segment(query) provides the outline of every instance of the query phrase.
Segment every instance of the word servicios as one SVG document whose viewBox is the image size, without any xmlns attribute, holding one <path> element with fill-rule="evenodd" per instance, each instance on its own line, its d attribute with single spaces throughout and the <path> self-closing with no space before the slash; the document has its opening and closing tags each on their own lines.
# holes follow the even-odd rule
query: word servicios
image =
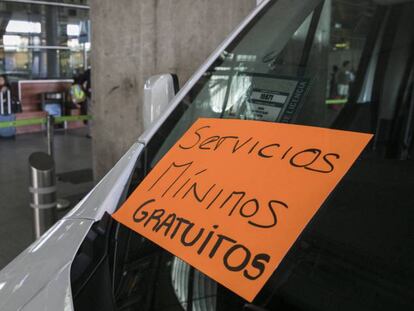
<svg viewBox="0 0 414 311">
<path fill-rule="evenodd" d="M 283 146 L 277 142 L 269 143 L 264 143 L 251 137 L 244 139 L 238 136 L 204 135 L 205 130 L 211 128 L 210 126 L 202 126 L 194 131 L 194 136 L 190 141 L 179 144 L 179 148 L 186 150 L 197 148 L 203 151 L 221 151 L 226 147 L 232 154 L 240 153 L 244 153 L 266 159 L 277 159 L 287 161 L 293 167 L 300 168 L 319 173 L 329 173 L 333 172 L 335 167 L 334 162 L 340 158 L 340 154 L 333 152 L 326 152 L 317 148 L 307 148 L 303 150 L 297 150 L 292 146 Z"/>
</svg>

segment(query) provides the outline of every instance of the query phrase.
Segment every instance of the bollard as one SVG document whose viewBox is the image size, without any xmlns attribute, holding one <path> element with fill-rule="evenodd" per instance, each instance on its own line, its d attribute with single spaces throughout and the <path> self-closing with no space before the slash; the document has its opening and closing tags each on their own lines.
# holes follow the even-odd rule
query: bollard
<svg viewBox="0 0 414 311">
<path fill-rule="evenodd" d="M 53 159 L 54 155 L 54 118 L 52 115 L 48 115 L 47 118 L 47 143 L 48 153 Z"/>
<path fill-rule="evenodd" d="M 54 116 L 50 115 L 48 115 L 47 120 L 47 145 L 48 153 L 54 160 L 54 127 L 55 121 Z M 66 209 L 70 207 L 70 203 L 68 200 L 64 199 L 57 199 L 57 210 L 62 210 Z"/>
<path fill-rule="evenodd" d="M 53 158 L 49 155 L 43 152 L 36 152 L 31 154 L 29 158 L 30 180 L 29 192 L 31 193 L 31 201 L 30 205 L 33 209 L 34 221 L 34 235 L 36 240 L 56 222 L 56 190 L 55 167 Z"/>
</svg>

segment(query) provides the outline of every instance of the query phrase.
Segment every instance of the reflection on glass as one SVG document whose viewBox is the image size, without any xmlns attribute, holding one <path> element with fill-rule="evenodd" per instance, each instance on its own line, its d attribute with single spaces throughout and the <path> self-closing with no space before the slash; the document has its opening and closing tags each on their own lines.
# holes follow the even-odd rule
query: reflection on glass
<svg viewBox="0 0 414 311">
<path fill-rule="evenodd" d="M 216 309 L 217 283 L 209 278 L 180 259 L 176 257 L 172 260 L 171 277 L 171 283 L 178 301 L 184 310 L 203 311 L 215 311 Z M 190 308 L 189 303 L 189 287 L 192 286 L 192 291 L 190 301 L 192 305 Z"/>
<path fill-rule="evenodd" d="M 33 22 L 18 20 L 10 20 L 6 28 L 6 32 L 9 33 L 41 33 L 41 23 L 39 22 Z"/>
<path fill-rule="evenodd" d="M 89 40 L 88 32 L 90 28 L 81 25 L 89 25 L 89 10 L 76 8 L 55 7 L 43 5 L 7 2 L 0 7 L 1 24 L 5 25 L 0 35 L 0 72 L 8 75 L 11 81 L 23 78 L 29 79 L 36 78 L 71 78 L 88 67 L 90 51 L 90 44 L 84 42 Z M 48 61 L 58 65 L 53 70 L 47 65 Z M 59 58 L 56 62 L 53 57 Z"/>
<path fill-rule="evenodd" d="M 217 113 L 221 112 L 225 97 L 229 76 L 212 76 L 209 82 L 203 91 L 208 93 L 205 97 L 209 100 L 207 101 L 200 100 L 196 102 L 201 107 L 204 103 L 208 103 L 213 112 Z"/>
<path fill-rule="evenodd" d="M 80 32 L 80 26 L 76 24 L 68 24 L 67 27 L 67 35 L 70 36 L 77 36 L 75 37 L 79 36 Z"/>
</svg>

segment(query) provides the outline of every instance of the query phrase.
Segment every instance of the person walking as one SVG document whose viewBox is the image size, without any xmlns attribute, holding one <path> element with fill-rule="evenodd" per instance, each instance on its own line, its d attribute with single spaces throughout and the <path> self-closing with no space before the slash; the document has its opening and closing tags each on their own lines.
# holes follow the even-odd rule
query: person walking
<svg viewBox="0 0 414 311">
<path fill-rule="evenodd" d="M 3 93 L 10 90 L 10 85 L 9 83 L 6 75 L 0 75 L 0 92 Z"/>
<path fill-rule="evenodd" d="M 342 67 L 339 71 L 337 75 L 338 91 L 338 95 L 343 98 L 348 98 L 349 94 L 350 85 L 355 79 L 355 77 L 351 69 L 350 65 L 350 61 L 346 60 L 348 61 L 344 61 Z"/>
</svg>

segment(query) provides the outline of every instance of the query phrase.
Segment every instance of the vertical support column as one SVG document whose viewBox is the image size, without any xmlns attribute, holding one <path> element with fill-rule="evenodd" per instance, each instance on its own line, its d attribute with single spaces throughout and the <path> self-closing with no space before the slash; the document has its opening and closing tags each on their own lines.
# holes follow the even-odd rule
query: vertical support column
<svg viewBox="0 0 414 311">
<path fill-rule="evenodd" d="M 54 157 L 54 116 L 50 115 L 48 115 L 47 118 L 47 143 L 48 153 L 53 159 Z"/>
<path fill-rule="evenodd" d="M 58 13 L 58 7 L 52 6 L 46 6 L 46 21 L 45 25 L 46 27 L 46 42 L 48 46 L 59 46 L 58 37 L 58 30 L 59 26 Z M 47 52 L 47 67 L 48 77 L 59 77 L 60 73 L 59 58 L 59 51 L 55 49 L 48 49 Z"/>
<path fill-rule="evenodd" d="M 4 48 L 0 48 L 0 70 L 3 72 L 7 71 L 6 70 L 5 62 L 6 60 L 6 56 L 4 50 Z M 3 45 L 3 37 L 0 32 L 0 45 Z"/>
<path fill-rule="evenodd" d="M 48 74 L 47 59 L 47 50 L 43 49 L 39 49 L 39 77 L 42 78 L 47 78 Z M 45 41 L 47 36 L 46 33 L 46 6 L 42 6 L 41 9 L 41 22 L 42 32 L 40 36 L 40 44 Z"/>
<path fill-rule="evenodd" d="M 144 83 L 152 75 L 162 73 L 176 73 L 182 86 L 195 71 L 240 22 L 256 5 L 256 0 L 164 0 L 160 1 L 152 0 L 90 0 L 91 36 L 91 57 L 93 96 L 93 115 L 94 119 L 92 128 L 94 173 L 97 180 L 101 178 L 113 165 L 144 130 L 144 125 L 142 120 Z M 123 102 L 114 110 L 113 102 Z M 108 90 L 113 90 L 108 97 Z"/>
<path fill-rule="evenodd" d="M 86 46 L 86 43 L 83 43 L 83 65 L 85 72 L 88 68 L 87 52 Z"/>
<path fill-rule="evenodd" d="M 39 77 L 41 72 L 41 53 L 40 49 L 32 49 L 32 54 L 31 69 L 29 78 L 31 79 Z M 29 37 L 29 44 L 35 46 L 40 44 L 41 43 L 39 39 L 37 38 Z"/>
</svg>

